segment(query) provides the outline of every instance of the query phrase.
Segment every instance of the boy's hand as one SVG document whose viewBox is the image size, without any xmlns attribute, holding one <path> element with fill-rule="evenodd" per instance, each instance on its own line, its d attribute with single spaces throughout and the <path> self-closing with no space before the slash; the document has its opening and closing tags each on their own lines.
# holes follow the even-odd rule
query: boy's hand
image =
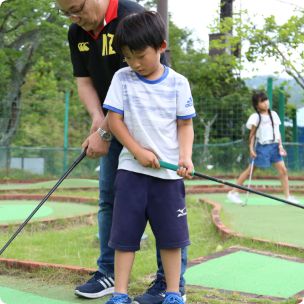
<svg viewBox="0 0 304 304">
<path fill-rule="evenodd" d="M 191 179 L 193 178 L 192 173 L 194 171 L 194 167 L 191 159 L 180 159 L 178 163 L 179 169 L 177 170 L 177 174 L 182 177 L 187 179 Z"/>
<path fill-rule="evenodd" d="M 136 159 L 142 166 L 146 167 L 150 167 L 155 169 L 159 169 L 160 167 L 160 165 L 157 156 L 152 152 L 146 149 L 142 148 L 141 150 L 136 153 L 136 155 L 134 155 Z"/>
<path fill-rule="evenodd" d="M 280 146 L 279 144 L 279 154 L 284 157 L 287 156 L 287 152 L 286 151 L 281 144 Z"/>
</svg>

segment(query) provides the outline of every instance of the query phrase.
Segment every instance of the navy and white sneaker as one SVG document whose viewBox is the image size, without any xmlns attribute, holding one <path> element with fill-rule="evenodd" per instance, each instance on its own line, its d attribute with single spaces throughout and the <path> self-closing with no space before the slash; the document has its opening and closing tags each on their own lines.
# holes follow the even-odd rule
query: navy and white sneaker
<svg viewBox="0 0 304 304">
<path fill-rule="evenodd" d="M 144 294 L 135 297 L 133 301 L 133 304 L 162 304 L 165 298 L 166 292 L 166 283 L 164 279 L 162 278 L 156 278 L 150 285 L 149 287 Z M 185 304 L 186 302 L 186 296 L 184 287 L 180 287 L 180 293 Z"/>
<path fill-rule="evenodd" d="M 75 294 L 78 296 L 92 299 L 101 297 L 114 293 L 114 278 L 110 276 L 107 276 L 103 274 L 98 271 L 90 274 L 94 276 L 84 284 L 76 287 L 75 290 Z"/>
<path fill-rule="evenodd" d="M 112 294 L 114 295 L 104 304 L 131 304 L 132 302 L 131 298 L 126 294 L 116 293 Z"/>
</svg>

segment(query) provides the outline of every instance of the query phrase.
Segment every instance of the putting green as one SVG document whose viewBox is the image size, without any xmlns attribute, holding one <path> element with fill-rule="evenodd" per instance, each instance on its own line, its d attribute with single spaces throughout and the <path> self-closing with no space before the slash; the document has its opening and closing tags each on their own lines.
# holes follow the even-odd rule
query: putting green
<svg viewBox="0 0 304 304">
<path fill-rule="evenodd" d="M 276 179 L 253 179 L 251 183 L 252 185 L 257 186 L 281 186 L 281 184 L 278 178 Z M 209 180 L 203 179 L 195 179 L 193 180 L 186 180 L 185 183 L 188 186 L 203 185 L 218 186 L 223 185 Z M 290 180 L 289 183 L 291 187 L 294 186 L 303 186 L 304 189 L 304 181 L 302 180 Z M 232 183 L 236 183 L 236 179 L 223 179 L 224 181 Z M 244 185 L 248 184 L 247 180 Z"/>
<path fill-rule="evenodd" d="M 303 291 L 304 273 L 304 264 L 297 262 L 276 257 L 249 252 L 240 250 L 217 258 L 210 259 L 188 269 L 185 275 L 186 280 L 188 284 L 202 286 L 210 288 L 222 289 L 231 291 L 235 291 L 267 296 L 285 298 L 291 297 L 299 292 Z"/>
<path fill-rule="evenodd" d="M 0 278 L 0 304 L 4 303 L 8 304 L 69 304 L 84 303 L 84 299 L 79 298 L 75 296 L 73 292 L 75 286 L 61 284 L 60 286 L 49 282 L 42 281 L 31 276 L 30 280 L 25 278 L 13 276 L 1 275 Z M 106 302 L 107 298 L 102 299 L 93 299 L 88 302 L 93 304 L 97 303 L 101 304 Z"/>
<path fill-rule="evenodd" d="M 50 189 L 56 184 L 57 180 L 51 180 L 53 181 L 40 182 L 36 183 L 18 184 L 0 184 L 0 190 L 21 190 L 42 189 Z M 81 179 L 65 179 L 59 187 L 60 188 L 86 188 L 90 187 L 94 188 L 98 188 L 99 184 L 99 180 Z"/>
<path fill-rule="evenodd" d="M 233 231 L 251 238 L 258 238 L 274 242 L 288 243 L 292 245 L 299 246 L 304 248 L 304 210 L 299 208 L 287 205 L 283 203 L 259 196 L 251 194 L 250 193 L 247 206 L 242 207 L 241 205 L 232 203 L 227 200 L 226 194 L 207 194 L 199 196 L 202 198 L 206 198 L 218 203 L 222 206 L 222 211 L 220 215 L 222 223 Z M 304 196 L 297 195 L 298 199 L 304 202 Z M 241 197 L 244 201 L 246 194 L 242 194 Z"/>
<path fill-rule="evenodd" d="M 43 204 L 33 217 L 31 221 L 48 220 L 61 219 L 95 213 L 98 211 L 98 207 L 86 204 L 77 203 L 61 202 L 46 202 L 44 206 Z M 20 223 L 24 221 L 31 213 L 35 209 L 39 202 L 36 202 L 28 200 L 4 200 L 0 202 L 0 225 L 7 224 L 11 224 Z"/>
<path fill-rule="evenodd" d="M 43 297 L 29 293 L 16 290 L 10 288 L 0 287 L 0 304 L 15 304 L 19 303 L 26 304 L 42 304 L 40 303 L 49 304 L 61 304 L 72 303 L 70 302 L 63 301 L 59 300 L 56 300 L 44 297 Z"/>
</svg>

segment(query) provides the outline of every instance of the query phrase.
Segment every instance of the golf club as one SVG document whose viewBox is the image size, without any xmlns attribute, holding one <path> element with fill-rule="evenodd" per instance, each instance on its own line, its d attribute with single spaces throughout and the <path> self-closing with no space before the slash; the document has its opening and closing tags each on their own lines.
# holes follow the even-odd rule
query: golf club
<svg viewBox="0 0 304 304">
<path fill-rule="evenodd" d="M 15 238 L 22 230 L 26 225 L 39 209 L 47 200 L 63 181 L 70 173 L 80 162 L 86 155 L 86 150 L 84 150 L 80 155 L 73 163 L 57 182 L 44 198 L 41 201 L 37 206 L 27 218 L 19 227 L 16 231 L 7 242 L 1 249 L 0 252 L 0 256 L 6 249 Z"/>
<path fill-rule="evenodd" d="M 248 184 L 247 188 L 248 186 L 248 190 L 251 186 L 252 177 L 253 173 L 254 163 L 254 157 L 251 161 L 250 167 L 250 171 Z M 246 199 L 244 203 L 243 202 L 242 206 L 246 206 L 248 202 L 249 192 L 247 189 L 246 195 Z"/>
<path fill-rule="evenodd" d="M 247 187 L 239 185 L 229 182 L 213 177 L 200 173 L 194 171 L 193 170 L 192 175 L 209 180 L 222 184 L 235 188 L 253 193 L 262 196 L 275 200 L 282 202 L 286 204 L 294 206 L 299 208 L 304 209 L 304 205 L 300 205 L 292 202 L 290 202 L 284 199 L 270 195 L 266 193 L 251 189 Z M 178 166 L 170 163 L 159 160 L 160 165 L 161 167 L 175 171 L 176 171 L 180 168 Z"/>
</svg>

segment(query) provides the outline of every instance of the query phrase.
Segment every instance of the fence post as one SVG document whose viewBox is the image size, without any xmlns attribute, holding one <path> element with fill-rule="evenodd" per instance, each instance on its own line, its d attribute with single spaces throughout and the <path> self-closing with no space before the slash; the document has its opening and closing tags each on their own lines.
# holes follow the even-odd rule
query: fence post
<svg viewBox="0 0 304 304">
<path fill-rule="evenodd" d="M 298 143 L 299 142 L 298 135 L 297 116 L 297 112 L 295 109 L 292 113 L 293 129 L 293 141 L 294 143 Z M 295 163 L 294 167 L 297 171 L 299 168 L 299 147 L 300 146 L 296 145 L 293 150 L 294 152 L 294 157 Z"/>
<path fill-rule="evenodd" d="M 269 107 L 271 111 L 273 104 L 273 79 L 270 77 L 268 77 L 267 82 L 267 94 L 269 102 Z"/>
<path fill-rule="evenodd" d="M 278 106 L 279 112 L 279 116 L 281 121 L 280 130 L 282 142 L 285 142 L 285 127 L 284 123 L 285 113 L 285 103 L 284 88 L 282 87 L 280 87 L 279 94 L 279 108 Z"/>
<path fill-rule="evenodd" d="M 64 127 L 64 165 L 63 163 L 64 170 L 62 171 L 66 171 L 67 170 L 68 154 L 68 132 L 69 114 L 69 104 L 70 94 L 70 90 L 67 90 L 65 94 L 65 108 Z"/>
</svg>

